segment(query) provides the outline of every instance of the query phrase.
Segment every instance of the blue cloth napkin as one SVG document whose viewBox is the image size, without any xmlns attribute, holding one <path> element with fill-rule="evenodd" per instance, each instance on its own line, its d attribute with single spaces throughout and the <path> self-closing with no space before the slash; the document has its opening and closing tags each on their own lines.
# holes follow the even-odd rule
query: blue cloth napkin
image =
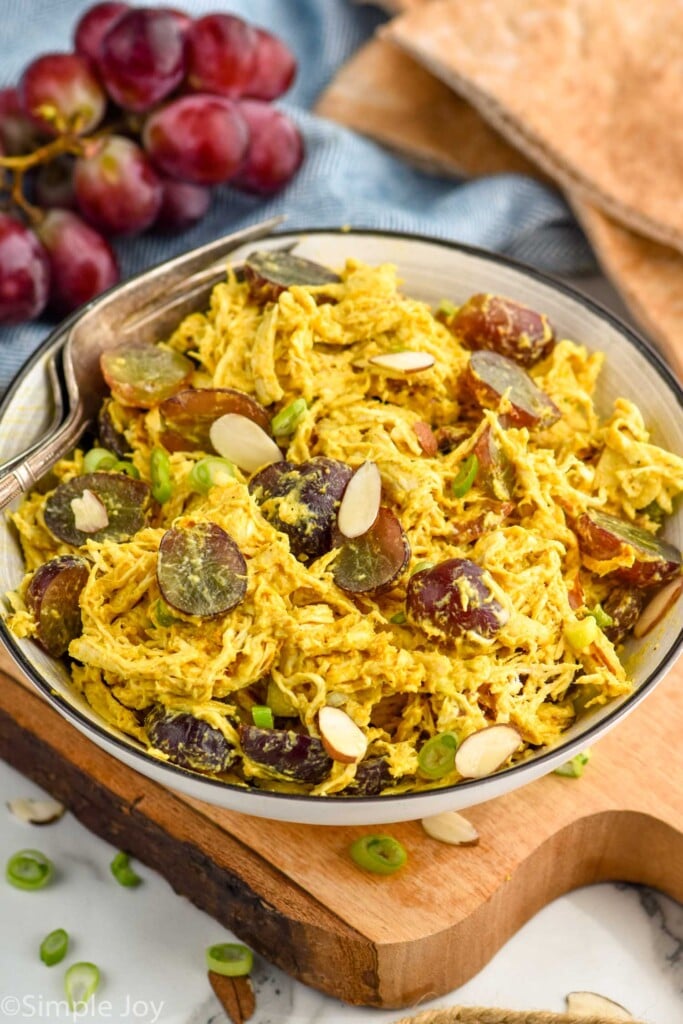
<svg viewBox="0 0 683 1024">
<path fill-rule="evenodd" d="M 287 189 L 267 202 L 225 186 L 218 189 L 209 214 L 190 230 L 170 238 L 152 233 L 115 242 L 124 277 L 243 225 L 283 212 L 288 215 L 287 228 L 348 225 L 411 231 L 473 244 L 502 252 L 556 274 L 579 273 L 594 266 L 589 247 L 559 194 L 526 177 L 511 174 L 460 182 L 429 176 L 413 169 L 365 139 L 308 112 L 337 69 L 372 33 L 385 16 L 377 9 L 356 6 L 348 0 L 177 0 L 177 6 L 194 15 L 224 8 L 280 35 L 291 46 L 299 61 L 298 79 L 281 104 L 296 120 L 304 133 L 307 155 L 301 171 Z M 0 86 L 16 83 L 26 63 L 41 53 L 69 50 L 78 16 L 91 5 L 91 0 L 3 0 L 0 22 Z M 51 324 L 44 320 L 0 329 L 0 391 L 4 390 L 12 377 L 49 331 Z"/>
</svg>

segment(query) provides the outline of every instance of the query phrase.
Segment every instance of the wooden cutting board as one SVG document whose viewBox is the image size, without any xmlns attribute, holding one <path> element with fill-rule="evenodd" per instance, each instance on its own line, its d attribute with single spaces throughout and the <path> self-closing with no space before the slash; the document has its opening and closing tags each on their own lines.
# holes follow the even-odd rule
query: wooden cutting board
<svg viewBox="0 0 683 1024">
<path fill-rule="evenodd" d="M 26 684 L 18 682 L 18 672 L 5 652 L 1 652 L 0 697 L 0 756 L 69 806 L 81 823 L 162 873 L 176 890 L 231 929 L 260 954 L 301 981 L 350 1003 L 384 1007 L 410 1006 L 457 988 L 481 969 L 509 937 L 538 910 L 563 893 L 587 883 L 616 879 L 653 885 L 683 902 L 683 661 L 675 668 L 648 699 L 596 746 L 588 769 L 580 781 L 551 775 L 465 813 L 482 836 L 477 847 L 449 847 L 428 838 L 417 821 L 378 828 L 399 838 L 410 854 L 407 867 L 392 877 L 371 876 L 357 869 L 347 855 L 348 844 L 367 828 L 329 828 L 276 823 L 224 811 L 176 794 L 132 771 L 85 739 Z"/>
</svg>

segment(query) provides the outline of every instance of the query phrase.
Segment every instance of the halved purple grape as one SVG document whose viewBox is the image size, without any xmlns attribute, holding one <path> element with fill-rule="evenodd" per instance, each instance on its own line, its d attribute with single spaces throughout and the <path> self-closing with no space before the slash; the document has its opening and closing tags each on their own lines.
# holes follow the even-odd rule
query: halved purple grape
<svg viewBox="0 0 683 1024">
<path fill-rule="evenodd" d="M 473 631 L 485 637 L 494 636 L 508 619 L 508 613 L 494 595 L 489 585 L 486 572 L 474 561 L 462 558 L 454 558 L 417 572 L 411 577 L 407 587 L 406 604 L 409 620 L 431 636 L 448 639 L 459 636 L 468 631 Z"/>
<path fill-rule="evenodd" d="M 148 485 L 123 473 L 105 472 L 96 472 L 75 477 L 58 486 L 47 499 L 44 510 L 45 525 L 56 538 L 79 547 L 89 539 L 100 542 L 106 540 L 121 542 L 127 540 L 144 527 L 146 523 L 150 498 L 150 490 Z M 101 528 L 88 533 L 78 528 L 72 501 L 83 498 L 85 491 L 91 492 L 106 508 L 108 523 Z"/>
<path fill-rule="evenodd" d="M 264 729 L 251 725 L 241 725 L 240 730 L 240 739 L 244 755 L 257 764 L 272 776 L 314 785 L 323 782 L 330 772 L 333 763 L 319 738 L 289 730 Z"/>
<path fill-rule="evenodd" d="M 119 459 L 123 459 L 130 453 L 131 448 L 125 437 L 114 425 L 110 412 L 111 400 L 107 399 L 102 403 L 98 415 L 98 435 L 101 446 L 114 453 Z"/>
<path fill-rule="evenodd" d="M 635 587 L 647 587 L 667 580 L 681 571 L 683 557 L 678 549 L 636 525 L 609 514 L 594 510 L 580 516 L 575 525 L 581 550 L 589 556 L 600 561 L 630 555 L 633 559 L 633 565 L 626 567 L 617 567 L 609 575 Z"/>
<path fill-rule="evenodd" d="M 243 600 L 247 590 L 247 568 L 245 559 L 231 536 L 217 524 L 209 522 L 190 522 L 186 525 L 173 527 L 163 535 L 160 545 L 157 564 L 157 579 L 163 597 L 170 606 L 189 615 L 212 617 L 229 611 Z"/>
<path fill-rule="evenodd" d="M 27 588 L 26 603 L 36 622 L 37 638 L 41 646 L 51 655 L 59 658 L 66 652 L 71 641 L 81 634 L 81 611 L 79 602 L 80 594 L 88 579 L 90 568 L 86 560 L 75 556 L 65 555 L 53 559 L 42 565 L 35 571 Z"/>
<path fill-rule="evenodd" d="M 333 530 L 340 501 L 353 472 L 349 466 L 336 460 L 320 456 L 299 464 L 283 461 L 273 463 L 254 475 L 249 484 L 249 490 L 260 507 L 263 515 L 276 529 L 288 536 L 292 553 L 302 561 L 313 560 L 330 550 L 333 544 Z"/>
<path fill-rule="evenodd" d="M 221 732 L 191 714 L 173 711 L 161 705 L 155 705 L 146 715 L 144 724 L 150 744 L 168 756 L 172 763 L 203 773 L 218 774 L 226 771 L 237 757 L 235 749 Z"/>
<path fill-rule="evenodd" d="M 168 451 L 215 451 L 210 439 L 210 429 L 213 423 L 222 416 L 230 413 L 242 415 L 256 423 L 270 435 L 270 417 L 264 408 L 248 394 L 232 388 L 205 388 L 199 389 L 184 389 L 161 403 L 160 410 L 164 427 L 160 440 Z"/>
<path fill-rule="evenodd" d="M 513 491 L 515 482 L 515 468 L 508 457 L 501 447 L 490 426 L 486 426 L 473 449 L 473 453 L 477 456 L 479 466 L 478 481 L 484 489 L 491 497 L 501 500 L 509 499 Z"/>
<path fill-rule="evenodd" d="M 187 385 L 194 371 L 194 365 L 187 357 L 178 352 L 162 348 L 153 344 L 133 341 L 125 343 L 103 353 L 100 362 L 103 376 L 114 397 L 124 405 L 145 409 L 154 407 Z"/>
<path fill-rule="evenodd" d="M 280 294 L 292 286 L 317 286 L 341 282 L 339 275 L 319 264 L 289 252 L 262 251 L 252 253 L 244 263 L 244 274 L 249 286 L 251 296 L 254 301 L 261 303 L 276 301 Z"/>
<path fill-rule="evenodd" d="M 503 395 L 507 395 L 510 403 L 510 410 L 500 416 L 502 426 L 511 426 L 533 428 L 547 428 L 561 417 L 560 411 L 548 395 L 539 388 L 529 374 L 520 366 L 512 360 L 495 352 L 482 350 L 473 352 L 463 376 L 463 391 L 467 397 L 473 397 L 482 408 L 498 408 Z"/>
<path fill-rule="evenodd" d="M 610 641 L 615 645 L 622 642 L 633 629 L 639 618 L 648 600 L 648 595 L 645 590 L 625 586 L 618 587 L 611 591 L 602 604 L 603 612 L 612 619 L 611 625 L 605 627 L 603 631 Z"/>
<path fill-rule="evenodd" d="M 470 350 L 489 350 L 510 358 L 520 365 L 528 367 L 548 355 L 555 343 L 555 333 L 547 317 L 516 301 L 492 294 L 475 294 L 451 315 L 438 313 L 438 317 L 459 340 Z"/>
<path fill-rule="evenodd" d="M 366 533 L 354 539 L 336 538 L 342 542 L 337 556 L 331 568 L 336 585 L 345 592 L 361 594 L 373 594 L 381 592 L 393 584 L 407 568 L 411 554 L 410 544 L 398 519 L 392 511 L 385 507 L 380 507 L 376 520 Z"/>
<path fill-rule="evenodd" d="M 353 781 L 344 789 L 340 795 L 367 796 L 375 796 L 388 786 L 392 784 L 393 780 L 387 760 L 382 757 L 373 757 L 362 761 L 358 764 Z"/>
</svg>

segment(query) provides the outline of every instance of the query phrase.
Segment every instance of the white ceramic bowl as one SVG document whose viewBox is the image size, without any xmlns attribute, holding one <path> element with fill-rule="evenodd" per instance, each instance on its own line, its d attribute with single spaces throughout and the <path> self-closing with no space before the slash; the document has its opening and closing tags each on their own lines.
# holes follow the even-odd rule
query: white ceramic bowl
<svg viewBox="0 0 683 1024">
<path fill-rule="evenodd" d="M 537 752 L 530 760 L 488 777 L 429 792 L 375 798 L 324 798 L 244 790 L 154 759 L 134 740 L 107 724 L 71 689 L 65 667 L 41 651 L 33 642 L 17 640 L 0 624 L 5 643 L 19 665 L 59 713 L 95 743 L 142 774 L 196 798 L 243 813 L 280 820 L 328 825 L 375 824 L 418 818 L 483 802 L 535 780 L 591 744 L 640 703 L 673 664 L 683 644 L 680 603 L 644 641 L 630 641 L 626 655 L 636 692 L 580 719 L 554 747 Z M 330 266 L 340 266 L 348 256 L 373 264 L 392 262 L 398 266 L 406 293 L 435 304 L 444 297 L 460 302 L 475 292 L 488 291 L 514 298 L 548 314 L 560 336 L 568 337 L 607 354 L 606 365 L 600 379 L 597 400 L 600 412 L 609 412 L 612 399 L 619 394 L 636 400 L 657 442 L 677 453 L 683 453 L 683 390 L 658 356 L 644 341 L 593 302 L 537 273 L 495 255 L 452 244 L 378 232 L 321 231 L 295 236 L 282 235 L 257 245 L 258 249 L 280 244 L 289 237 L 302 238 L 297 253 Z M 37 438 L 46 427 L 50 401 L 44 366 L 55 344 L 50 338 L 18 376 L 0 408 L 0 461 L 4 461 Z M 0 527 L 0 590 L 3 594 L 15 587 L 24 573 L 20 549 L 5 519 Z M 683 507 L 666 525 L 665 537 L 679 548 L 683 548 Z M 252 242 L 234 253 L 235 261 L 257 247 Z"/>
</svg>

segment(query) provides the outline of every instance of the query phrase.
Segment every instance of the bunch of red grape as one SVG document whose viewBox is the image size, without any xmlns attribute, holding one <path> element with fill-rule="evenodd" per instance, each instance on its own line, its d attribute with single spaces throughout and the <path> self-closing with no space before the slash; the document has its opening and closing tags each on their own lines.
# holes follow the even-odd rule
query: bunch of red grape
<svg viewBox="0 0 683 1024">
<path fill-rule="evenodd" d="M 11 212 L 0 212 L 0 323 L 15 323 L 35 317 L 46 308 L 54 315 L 65 315 L 116 282 L 120 277 L 115 254 L 104 236 L 136 234 L 149 229 L 180 231 L 203 217 L 210 204 L 212 186 L 228 182 L 242 190 L 268 196 L 284 186 L 297 171 L 305 154 L 301 136 L 293 121 L 270 103 L 290 87 L 296 72 L 296 59 L 282 40 L 230 13 L 216 13 L 193 19 L 174 8 L 140 8 L 108 0 L 91 7 L 75 26 L 75 53 L 51 53 L 37 58 L 25 69 L 17 87 L 0 90 L 0 185 Z"/>
</svg>

